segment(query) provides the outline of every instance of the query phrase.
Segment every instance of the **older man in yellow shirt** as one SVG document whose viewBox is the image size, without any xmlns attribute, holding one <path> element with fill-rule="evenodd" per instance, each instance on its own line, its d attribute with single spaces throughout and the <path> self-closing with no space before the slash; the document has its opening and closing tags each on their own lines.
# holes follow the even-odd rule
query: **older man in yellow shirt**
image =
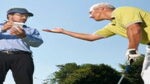
<svg viewBox="0 0 150 84">
<path fill-rule="evenodd" d="M 108 20 L 112 21 L 111 22 L 103 28 L 102 28 L 98 30 L 93 34 L 78 33 L 76 32 L 69 31 L 59 27 L 52 29 L 45 29 L 42 31 L 57 33 L 65 34 L 70 36 L 84 40 L 90 41 L 94 41 L 100 39 L 109 37 L 117 34 L 122 36 L 128 38 L 128 48 L 126 54 L 128 60 L 131 61 L 129 60 L 135 61 L 138 56 L 139 58 L 140 54 L 137 52 L 138 50 L 139 43 L 148 44 L 149 44 L 150 40 L 150 13 L 141 9 L 133 7 L 120 7 L 116 8 L 112 5 L 108 3 L 97 3 L 99 4 L 94 4 L 90 9 L 90 17 L 97 21 Z M 149 66 L 150 68 L 150 63 L 144 63 L 145 66 L 147 67 Z M 144 79 L 144 80 L 145 84 L 149 84 L 150 84 L 150 82 L 148 83 L 145 80 L 150 80 L 150 79 Z M 147 68 L 143 68 L 142 74 L 146 70 Z M 146 55 L 147 57 L 150 55 Z M 143 75 L 142 76 L 143 78 Z"/>
</svg>

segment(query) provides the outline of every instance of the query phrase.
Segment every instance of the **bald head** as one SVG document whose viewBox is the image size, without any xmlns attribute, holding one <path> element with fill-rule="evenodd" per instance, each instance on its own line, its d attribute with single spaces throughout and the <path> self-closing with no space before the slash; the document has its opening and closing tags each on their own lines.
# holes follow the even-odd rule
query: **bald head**
<svg viewBox="0 0 150 84">
<path fill-rule="evenodd" d="M 95 9 L 101 7 L 103 7 L 113 10 L 116 8 L 114 6 L 108 3 L 96 3 L 98 4 L 94 4 L 94 5 L 90 7 L 90 11 L 94 10 Z"/>
</svg>

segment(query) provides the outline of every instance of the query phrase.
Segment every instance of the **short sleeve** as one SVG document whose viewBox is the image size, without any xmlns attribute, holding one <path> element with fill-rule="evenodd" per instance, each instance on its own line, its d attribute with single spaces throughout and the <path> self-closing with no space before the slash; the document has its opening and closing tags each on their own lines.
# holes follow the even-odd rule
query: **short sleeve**
<svg viewBox="0 0 150 84">
<path fill-rule="evenodd" d="M 115 18 L 115 23 L 118 27 L 119 26 L 126 28 L 132 24 L 142 22 L 143 13 L 142 15 L 141 12 L 142 14 L 142 10 L 139 9 L 134 7 L 122 7 L 118 8 L 114 11 L 112 16 Z"/>
<path fill-rule="evenodd" d="M 131 25 L 135 23 L 141 23 L 142 21 L 140 13 L 136 11 L 130 10 L 131 11 L 128 10 L 127 14 L 123 14 L 122 16 L 123 20 L 122 18 L 122 23 L 126 28 Z"/>
<path fill-rule="evenodd" d="M 115 33 L 109 30 L 114 27 L 110 25 L 106 25 L 104 28 L 100 29 L 95 32 L 94 33 L 94 34 L 102 36 L 106 38 L 107 37 L 109 37 L 115 35 Z"/>
</svg>

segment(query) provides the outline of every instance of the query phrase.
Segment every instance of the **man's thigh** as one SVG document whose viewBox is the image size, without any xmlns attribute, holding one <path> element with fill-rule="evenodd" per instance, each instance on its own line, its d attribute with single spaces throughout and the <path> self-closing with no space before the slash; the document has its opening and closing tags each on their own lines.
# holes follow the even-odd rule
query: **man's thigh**
<svg viewBox="0 0 150 84">
<path fill-rule="evenodd" d="M 11 67 L 13 76 L 16 83 L 17 84 L 33 84 L 33 77 L 34 67 L 33 60 L 31 54 L 18 54 L 15 56 L 16 58 L 13 63 Z"/>
</svg>

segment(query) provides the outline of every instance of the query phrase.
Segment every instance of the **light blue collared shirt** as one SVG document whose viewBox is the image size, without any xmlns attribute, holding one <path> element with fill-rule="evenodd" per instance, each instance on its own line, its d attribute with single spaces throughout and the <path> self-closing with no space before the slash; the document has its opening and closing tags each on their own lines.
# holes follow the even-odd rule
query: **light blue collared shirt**
<svg viewBox="0 0 150 84">
<path fill-rule="evenodd" d="M 24 31 L 25 29 L 26 37 L 22 39 L 16 36 L 12 35 L 9 33 L 11 31 L 7 30 L 6 32 L 2 32 L 1 29 L 3 27 L 4 23 L 1 23 L 0 26 L 0 51 L 6 50 L 15 51 L 20 50 L 24 51 L 33 52 L 30 50 L 30 46 L 35 47 L 36 47 L 40 46 L 43 42 L 42 38 L 41 38 L 40 34 L 37 30 L 37 29 L 32 28 L 28 27 L 25 25 L 23 27 Z"/>
</svg>

